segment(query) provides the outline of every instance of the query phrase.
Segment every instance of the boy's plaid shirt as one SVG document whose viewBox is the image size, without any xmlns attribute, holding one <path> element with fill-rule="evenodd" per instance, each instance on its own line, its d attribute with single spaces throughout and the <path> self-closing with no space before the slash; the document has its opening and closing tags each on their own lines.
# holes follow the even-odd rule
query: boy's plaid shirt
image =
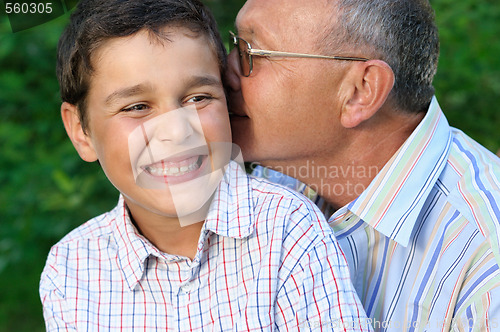
<svg viewBox="0 0 500 332">
<path fill-rule="evenodd" d="M 199 239 L 198 251 L 194 260 L 162 253 L 136 231 L 130 220 L 122 197 L 115 209 L 90 221 L 73 231 L 52 248 L 42 275 L 40 291 L 48 331 L 68 330 L 97 331 L 131 330 L 136 331 L 195 331 L 304 330 L 367 331 L 364 311 L 353 288 L 344 256 L 321 212 L 311 203 L 293 192 L 263 180 L 248 177 L 236 163 L 232 163 L 224 180 L 219 187 Z"/>
</svg>

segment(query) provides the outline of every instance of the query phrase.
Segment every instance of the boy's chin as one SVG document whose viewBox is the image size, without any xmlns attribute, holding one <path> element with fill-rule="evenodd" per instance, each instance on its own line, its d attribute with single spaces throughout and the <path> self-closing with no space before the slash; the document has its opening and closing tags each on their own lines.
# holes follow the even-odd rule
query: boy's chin
<svg viewBox="0 0 500 332">
<path fill-rule="evenodd" d="M 177 217 L 177 218 L 181 227 L 185 227 L 200 222 L 205 221 L 207 217 L 211 202 L 211 200 L 207 202 L 201 207 L 193 211 L 183 211 L 186 213 L 180 214 Z"/>
<path fill-rule="evenodd" d="M 169 208 L 168 210 L 161 210 L 150 209 L 151 212 L 171 220 L 178 220 L 181 227 L 185 227 L 203 221 L 207 218 L 208 212 L 213 199 L 213 195 L 208 199 L 202 202 L 191 201 L 189 202 L 185 202 L 181 205 L 172 206 L 172 202 L 170 201 L 168 202 Z"/>
</svg>

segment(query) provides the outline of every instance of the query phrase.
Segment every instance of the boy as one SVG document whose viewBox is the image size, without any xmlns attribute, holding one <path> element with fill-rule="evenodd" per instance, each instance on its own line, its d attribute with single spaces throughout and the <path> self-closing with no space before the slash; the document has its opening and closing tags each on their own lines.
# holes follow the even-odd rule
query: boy
<svg viewBox="0 0 500 332">
<path fill-rule="evenodd" d="M 61 38 L 58 53 L 58 74 L 63 102 L 60 110 L 67 133 L 82 159 L 89 162 L 98 160 L 107 177 L 120 192 L 119 204 L 111 211 L 89 221 L 69 234 L 52 248 L 42 275 L 40 290 L 47 330 L 135 330 L 139 331 L 174 330 L 290 330 L 320 328 L 328 330 L 366 330 L 364 311 L 351 284 L 345 258 L 337 246 L 332 232 L 318 210 L 309 202 L 283 188 L 248 177 L 238 164 L 230 160 L 231 135 L 221 74 L 225 65 L 225 52 L 212 17 L 198 0 L 125 1 L 82 0 Z"/>
</svg>

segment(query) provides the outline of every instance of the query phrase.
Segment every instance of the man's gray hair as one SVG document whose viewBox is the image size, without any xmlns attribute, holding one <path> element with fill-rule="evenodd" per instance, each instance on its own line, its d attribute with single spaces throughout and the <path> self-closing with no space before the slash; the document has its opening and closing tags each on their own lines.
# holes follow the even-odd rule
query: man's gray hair
<svg viewBox="0 0 500 332">
<path fill-rule="evenodd" d="M 402 110 L 412 112 L 426 111 L 434 93 L 432 82 L 437 69 L 439 53 L 439 38 L 433 10 L 427 0 L 335 0 L 336 6 L 334 14 L 338 19 L 337 23 L 329 32 L 330 44 L 351 49 L 360 49 L 369 53 L 361 55 L 383 60 L 391 67 L 395 75 L 395 84 L 390 96 L 394 106 Z"/>
</svg>

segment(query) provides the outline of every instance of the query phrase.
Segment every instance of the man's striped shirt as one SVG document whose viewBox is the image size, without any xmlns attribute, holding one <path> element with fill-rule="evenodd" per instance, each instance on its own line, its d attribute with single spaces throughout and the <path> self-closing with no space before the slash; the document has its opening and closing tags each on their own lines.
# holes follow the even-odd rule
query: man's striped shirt
<svg viewBox="0 0 500 332">
<path fill-rule="evenodd" d="M 498 158 L 460 131 L 449 126 L 437 102 L 434 98 L 426 116 L 408 139 L 357 199 L 334 213 L 329 220 L 347 258 L 353 282 L 376 331 L 492 331 L 500 329 L 500 163 Z M 256 173 L 304 192 L 308 188 L 298 182 L 261 168 Z M 308 195 L 324 207 L 324 200 L 310 194 L 310 189 Z"/>
</svg>

